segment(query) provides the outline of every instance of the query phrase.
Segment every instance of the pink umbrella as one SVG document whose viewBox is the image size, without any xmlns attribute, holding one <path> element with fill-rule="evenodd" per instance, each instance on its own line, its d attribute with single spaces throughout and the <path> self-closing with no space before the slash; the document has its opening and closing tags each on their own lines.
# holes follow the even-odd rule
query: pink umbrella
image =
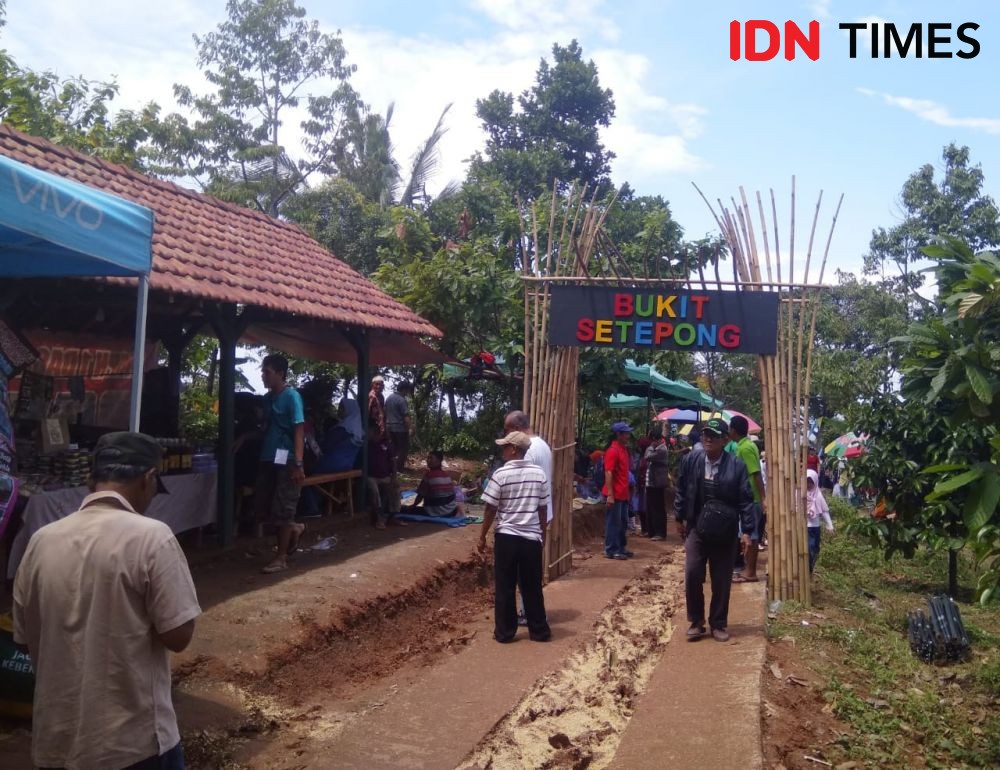
<svg viewBox="0 0 1000 770">
<path fill-rule="evenodd" d="M 714 417 L 721 417 L 728 422 L 738 415 L 747 418 L 749 433 L 757 433 L 761 431 L 761 426 L 749 416 L 734 410 L 725 410 L 712 412 L 706 411 L 698 412 L 676 408 L 670 408 L 662 411 L 656 416 L 656 420 L 706 421 Z"/>
</svg>

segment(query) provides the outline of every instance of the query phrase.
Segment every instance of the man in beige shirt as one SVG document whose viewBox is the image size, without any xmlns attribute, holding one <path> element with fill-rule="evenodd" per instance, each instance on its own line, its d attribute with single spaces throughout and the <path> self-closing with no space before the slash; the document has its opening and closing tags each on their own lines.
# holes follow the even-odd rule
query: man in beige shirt
<svg viewBox="0 0 1000 770">
<path fill-rule="evenodd" d="M 165 492 L 157 472 L 161 449 L 151 437 L 136 433 L 118 432 L 101 437 L 95 449 L 91 480 L 92 492 L 77 511 L 33 534 L 14 581 L 14 641 L 29 650 L 36 672 L 33 721 L 33 760 L 41 768 L 173 770 L 185 767 L 172 700 L 168 649 L 177 653 L 189 645 L 200 609 L 185 556 L 167 524 L 142 516 L 157 492 Z"/>
</svg>

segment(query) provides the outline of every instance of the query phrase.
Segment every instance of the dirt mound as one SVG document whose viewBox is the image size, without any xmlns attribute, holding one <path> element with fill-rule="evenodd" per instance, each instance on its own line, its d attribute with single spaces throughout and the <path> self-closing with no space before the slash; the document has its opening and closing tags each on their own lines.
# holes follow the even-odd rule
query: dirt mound
<svg viewBox="0 0 1000 770">
<path fill-rule="evenodd" d="M 594 540 L 603 540 L 605 527 L 605 508 L 604 504 L 590 505 L 585 504 L 582 508 L 573 512 L 573 540 L 574 546 L 580 546 L 592 544 Z"/>
<path fill-rule="evenodd" d="M 595 637 L 556 671 L 540 679 L 526 697 L 501 721 L 459 768 L 463 769 L 524 767 L 545 768 L 606 768 L 613 760 L 621 736 L 633 712 L 635 699 L 644 689 L 673 631 L 671 618 L 678 601 L 680 563 L 673 563 L 673 555 L 668 555 L 626 586 L 603 612 L 595 626 Z"/>
<path fill-rule="evenodd" d="M 491 570 L 487 563 L 473 557 L 466 561 L 443 564 L 428 577 L 402 592 L 378 597 L 365 603 L 346 608 L 322 625 L 310 620 L 303 620 L 305 631 L 298 642 L 269 653 L 266 675 L 243 683 L 258 693 L 278 697 L 289 703 L 300 703 L 302 698 L 319 689 L 331 693 L 376 680 L 394 673 L 402 663 L 428 665 L 439 655 L 458 651 L 474 637 L 464 630 L 470 619 L 481 614 L 492 605 Z"/>
</svg>

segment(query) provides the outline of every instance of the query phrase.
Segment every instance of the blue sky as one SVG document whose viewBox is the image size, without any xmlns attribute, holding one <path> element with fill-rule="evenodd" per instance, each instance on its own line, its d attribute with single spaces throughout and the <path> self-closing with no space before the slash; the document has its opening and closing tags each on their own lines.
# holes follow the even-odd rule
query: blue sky
<svg viewBox="0 0 1000 770">
<path fill-rule="evenodd" d="M 395 101 L 394 134 L 403 164 L 448 102 L 456 102 L 448 118 L 438 185 L 463 175 L 464 160 L 483 145 L 473 103 L 495 88 L 517 92 L 529 87 L 539 60 L 553 44 L 576 38 L 598 65 L 602 84 L 614 90 L 619 115 L 603 139 L 618 156 L 612 172 L 617 183 L 629 181 L 640 194 L 663 194 L 690 238 L 714 231 L 714 221 L 690 184 L 695 181 L 711 199 L 773 188 L 779 197 L 779 215 L 785 215 L 792 173 L 798 177 L 800 244 L 819 189 L 826 191 L 821 227 L 828 225 L 833 203 L 842 192 L 846 197 L 831 251 L 831 267 L 858 271 L 873 227 L 894 225 L 899 219 L 897 196 L 906 177 L 924 163 L 940 164 L 941 148 L 951 140 L 969 146 L 986 173 L 986 192 L 1000 198 L 1000 104 L 996 85 L 1000 62 L 1000 4 L 979 0 L 956 3 L 815 0 L 799 2 L 716 2 L 563 0 L 461 0 L 412 3 L 299 0 L 326 30 L 342 29 L 349 60 L 358 66 L 353 84 L 377 110 Z M 73 5 L 61 0 L 20 0 L 8 4 L 8 22 L 0 41 L 22 64 L 95 79 L 118 76 L 122 106 L 136 106 L 152 98 L 171 111 L 173 82 L 198 83 L 192 34 L 209 32 L 225 16 L 223 1 L 175 0 L 145 7 L 130 0 L 96 0 Z M 837 28 L 838 22 L 888 20 L 907 27 L 911 22 L 978 23 L 981 52 L 976 59 L 848 59 L 846 35 Z M 821 24 L 821 58 L 734 63 L 728 56 L 728 22 L 753 18 Z"/>
</svg>

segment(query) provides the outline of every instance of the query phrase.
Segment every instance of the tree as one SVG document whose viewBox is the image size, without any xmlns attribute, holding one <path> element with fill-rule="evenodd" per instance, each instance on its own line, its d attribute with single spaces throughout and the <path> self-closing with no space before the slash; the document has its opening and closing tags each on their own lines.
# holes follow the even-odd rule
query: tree
<svg viewBox="0 0 1000 770">
<path fill-rule="evenodd" d="M 945 147 L 942 154 L 944 166 L 940 179 L 935 179 L 936 170 L 932 164 L 926 164 L 908 178 L 899 196 L 904 218 L 901 223 L 888 229 L 882 228 L 873 231 L 869 252 L 865 257 L 865 273 L 871 275 L 880 274 L 886 284 L 902 296 L 919 297 L 914 291 L 923 284 L 924 276 L 913 267 L 924 258 L 921 250 L 940 237 L 949 236 L 963 240 L 975 251 L 1000 243 L 1000 214 L 993 199 L 982 192 L 984 175 L 979 165 L 971 165 L 969 148 L 952 143 Z M 890 274 L 894 268 L 899 275 Z"/>
<path fill-rule="evenodd" d="M 891 341 L 905 332 L 907 324 L 905 302 L 885 287 L 857 280 L 853 274 L 838 272 L 839 284 L 820 293 L 811 377 L 813 393 L 823 407 L 821 416 L 851 416 L 858 405 L 879 393 L 891 391 L 901 352 Z"/>
<path fill-rule="evenodd" d="M 979 584 L 982 602 L 1000 594 L 1000 422 L 1000 256 L 991 252 L 974 253 L 972 247 L 953 237 L 924 250 L 925 255 L 937 261 L 940 314 L 913 325 L 900 341 L 908 347 L 902 366 L 904 374 L 903 392 L 940 414 L 954 435 L 972 434 L 973 450 L 924 469 L 936 483 L 926 499 L 951 505 L 961 522 L 962 534 L 977 555 L 979 563 L 986 566 Z"/>
<path fill-rule="evenodd" d="M 507 182 L 522 200 L 531 200 L 550 189 L 554 178 L 566 183 L 574 180 L 606 189 L 609 185 L 610 162 L 615 156 L 600 142 L 599 129 L 609 125 L 615 109 L 612 91 L 600 87 L 596 65 L 591 61 L 583 61 L 581 46 L 574 40 L 567 46 L 553 45 L 553 65 L 543 59 L 538 67 L 534 86 L 519 96 L 516 109 L 514 95 L 497 90 L 477 103 L 477 113 L 487 134 L 486 159 L 477 156 L 474 163 Z"/>
<path fill-rule="evenodd" d="M 111 106 L 118 94 L 118 84 L 113 81 L 91 81 L 81 76 L 65 79 L 50 71 L 38 72 L 18 65 L 5 50 L 0 50 L 0 122 L 25 133 L 49 139 L 55 143 L 112 162 L 144 169 L 149 141 L 159 136 L 164 129 L 158 117 L 160 107 L 151 102 L 139 110 L 119 109 L 112 118 Z M 0 3 L 0 30 L 5 24 L 5 4 Z"/>
<path fill-rule="evenodd" d="M 198 62 L 215 93 L 196 96 L 188 86 L 174 85 L 179 104 L 191 108 L 198 116 L 193 125 L 179 116 L 173 116 L 173 135 L 163 148 L 164 171 L 197 178 L 209 191 L 276 217 L 289 196 L 316 174 L 333 174 L 336 170 L 335 159 L 345 153 L 344 125 L 359 111 L 357 96 L 348 81 L 355 67 L 345 63 L 346 52 L 339 34 L 322 33 L 317 22 L 305 20 L 306 11 L 291 0 L 228 0 L 228 17 L 213 33 L 193 37 L 198 48 Z M 294 116 L 301 136 L 301 152 L 288 147 L 289 133 L 282 130 Z"/>
<path fill-rule="evenodd" d="M 371 276 L 381 264 L 379 253 L 389 243 L 391 218 L 390 211 L 365 196 L 350 182 L 340 177 L 335 177 L 325 181 L 317 187 L 302 191 L 287 201 L 283 211 L 284 216 L 300 225 L 308 233 L 337 257 L 365 276 Z"/>
</svg>

